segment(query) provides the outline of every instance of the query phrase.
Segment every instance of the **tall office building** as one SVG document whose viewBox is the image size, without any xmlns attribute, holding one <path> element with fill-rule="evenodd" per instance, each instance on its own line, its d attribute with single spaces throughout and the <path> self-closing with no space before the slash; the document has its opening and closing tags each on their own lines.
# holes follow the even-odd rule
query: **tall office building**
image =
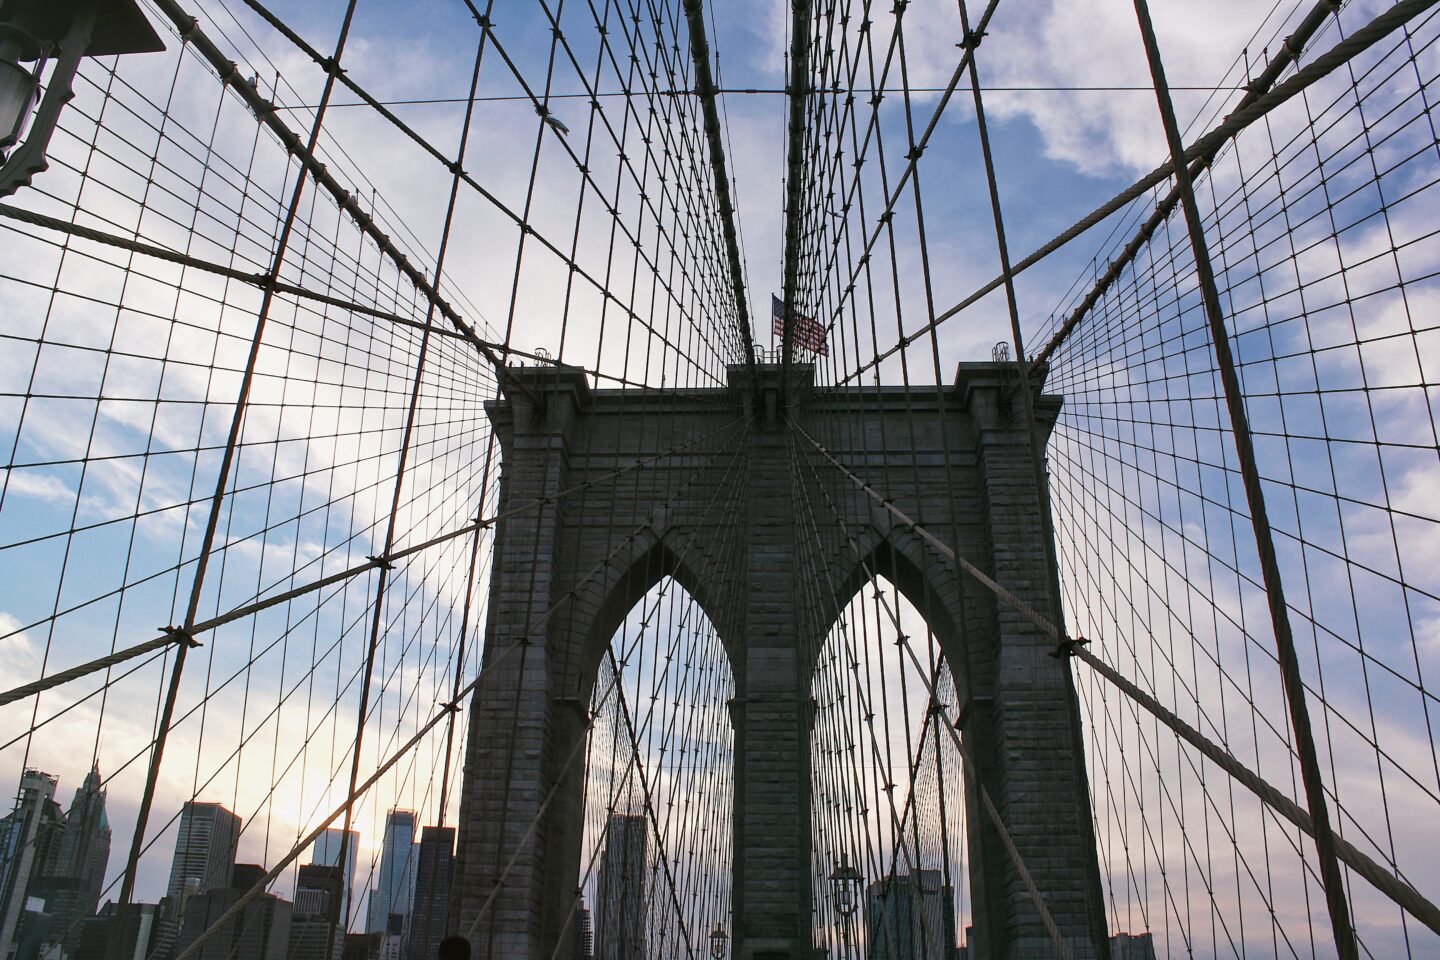
<svg viewBox="0 0 1440 960">
<path fill-rule="evenodd" d="M 345 937 L 345 948 L 342 960 L 379 960 L 383 935 L 376 933 L 347 933 Z"/>
<path fill-rule="evenodd" d="M 47 942 L 61 945 L 68 956 L 78 944 L 83 919 L 94 916 L 98 906 L 111 846 L 111 831 L 105 809 L 106 795 L 99 772 L 95 766 L 76 792 L 61 830 L 56 861 L 49 875 L 37 878 L 33 884 L 36 896 L 43 900 L 49 928 Z"/>
<path fill-rule="evenodd" d="M 177 900 L 215 890 L 225 890 L 230 887 L 241 828 L 241 819 L 219 804 L 188 801 L 183 806 L 166 896 Z M 187 881 L 197 881 L 190 885 L 187 890 Z"/>
<path fill-rule="evenodd" d="M 866 956 L 877 960 L 954 960 L 958 951 L 956 944 L 956 919 L 953 887 L 945 884 L 939 870 L 919 870 L 909 874 L 898 874 L 873 883 L 868 887 L 866 897 Z"/>
<path fill-rule="evenodd" d="M 599 960 L 649 960 L 646 949 L 646 930 L 647 912 L 646 889 L 648 841 L 647 821 L 643 815 L 611 814 L 606 826 L 606 841 L 599 866 L 595 907 L 595 957 Z"/>
<path fill-rule="evenodd" d="M 63 824 L 59 805 L 53 800 L 58 778 L 37 770 L 25 769 L 22 775 L 16 804 L 12 812 L 0 822 L 0 960 L 12 960 L 21 934 L 21 926 L 27 911 L 27 901 L 36 895 L 35 880 L 53 874 L 58 857 Z"/>
<path fill-rule="evenodd" d="M 405 916 L 409 914 L 413 891 L 412 884 L 414 873 L 414 844 L 416 817 L 413 811 L 392 808 L 387 817 L 376 884 L 370 895 L 367 913 L 366 932 L 387 933 L 396 925 L 391 916 L 400 916 L 402 925 Z"/>
<path fill-rule="evenodd" d="M 98 904 L 111 846 L 111 830 L 106 812 L 106 794 L 97 764 L 86 777 L 81 787 L 77 789 L 66 817 L 60 848 L 58 871 L 61 875 L 75 878 L 80 881 L 86 915 L 93 914 Z"/>
<path fill-rule="evenodd" d="M 576 907 L 575 928 L 576 939 L 575 960 L 592 960 L 594 943 L 592 920 L 590 910 L 585 906 L 583 894 Z"/>
<path fill-rule="evenodd" d="M 398 913 L 391 913 L 388 927 L 384 933 L 379 935 L 378 960 L 403 960 L 405 941 L 405 931 L 407 915 Z"/>
<path fill-rule="evenodd" d="M 345 944 L 344 925 L 339 919 L 344 889 L 339 866 L 323 864 L 308 864 L 300 867 L 298 871 L 289 937 L 288 960 L 342 960 Z M 332 908 L 336 912 L 332 921 Z"/>
<path fill-rule="evenodd" d="M 433 960 L 437 955 L 439 942 L 446 935 L 449 918 L 449 906 L 454 860 L 455 830 L 449 827 L 426 826 L 422 829 L 417 858 L 413 901 L 405 950 L 406 960 Z"/>
<path fill-rule="evenodd" d="M 297 873 L 294 902 L 294 916 L 329 916 L 332 906 L 343 894 L 343 888 L 338 867 L 332 865 L 311 863 L 301 866 Z"/>
<path fill-rule="evenodd" d="M 345 881 L 342 911 L 353 911 L 356 868 L 358 857 L 358 832 L 331 828 L 322 832 L 312 844 L 310 854 L 311 864 L 335 866 L 341 863 L 341 856 L 343 851 Z M 341 924 L 348 929 L 348 918 Z"/>
<path fill-rule="evenodd" d="M 71 960 L 142 960 L 165 955 L 161 948 L 162 932 L 167 925 L 169 902 L 159 903 L 130 903 L 118 908 L 114 902 L 107 902 L 96 915 L 82 920 L 75 950 L 69 954 Z"/>
<path fill-rule="evenodd" d="M 1109 944 L 1110 960 L 1157 960 L 1152 933 L 1146 932 L 1141 934 L 1119 933 L 1111 936 Z"/>
<path fill-rule="evenodd" d="M 290 903 L 267 892 L 250 900 L 232 920 L 200 944 L 194 955 L 195 960 L 285 960 L 290 932 L 292 908 Z M 263 868 L 252 865 L 234 865 L 234 882 L 191 895 L 186 903 L 173 949 L 177 954 L 194 944 L 206 930 L 239 902 L 258 876 L 264 876 Z"/>
</svg>

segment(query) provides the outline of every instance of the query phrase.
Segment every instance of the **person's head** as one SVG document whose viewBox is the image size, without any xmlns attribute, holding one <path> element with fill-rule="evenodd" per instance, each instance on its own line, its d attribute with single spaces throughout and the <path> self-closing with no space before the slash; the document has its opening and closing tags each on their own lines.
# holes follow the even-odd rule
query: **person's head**
<svg viewBox="0 0 1440 960">
<path fill-rule="evenodd" d="M 470 960 L 471 954 L 471 946 L 467 938 L 461 936 L 447 936 L 441 940 L 438 946 L 438 960 Z"/>
</svg>

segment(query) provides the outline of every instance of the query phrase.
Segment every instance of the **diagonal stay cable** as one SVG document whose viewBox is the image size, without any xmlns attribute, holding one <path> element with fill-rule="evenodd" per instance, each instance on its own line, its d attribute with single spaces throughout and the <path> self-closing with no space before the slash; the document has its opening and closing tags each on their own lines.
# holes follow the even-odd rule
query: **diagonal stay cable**
<svg viewBox="0 0 1440 960">
<path fill-rule="evenodd" d="M 197 20 L 186 12 L 176 0 L 155 0 L 156 4 L 170 18 L 189 48 L 197 51 L 217 74 L 222 83 L 235 90 L 248 107 L 302 165 L 314 181 L 328 192 L 334 201 L 402 272 L 416 289 L 491 363 L 499 377 L 505 378 L 504 359 L 479 337 L 472 326 L 440 295 L 438 290 L 379 227 L 373 217 L 362 209 L 356 196 L 346 190 L 314 152 L 281 120 L 273 103 L 266 101 L 240 70 L 200 28 Z M 328 60 L 330 76 L 349 86 L 347 76 Z"/>
<path fill-rule="evenodd" d="M 1354 960 L 1358 954 L 1348 900 L 1333 843 L 1328 805 L 1278 563 L 1241 386 L 1234 363 L 1199 209 L 1193 188 L 1161 56 L 1146 0 L 1133 0 L 1155 88 L 1158 107 L 1175 168 L 1176 189 L 1180 192 L 1203 302 L 1223 388 L 1264 582 L 1287 703 L 1315 838 L 1337 952 L 1343 960 Z"/>
<path fill-rule="evenodd" d="M 323 821 L 297 844 L 263 877 L 247 890 L 194 940 L 172 960 L 190 960 L 208 940 L 243 912 L 247 904 L 263 893 L 270 884 L 313 843 L 323 830 L 339 818 L 392 767 L 448 715 L 459 709 L 459 703 L 516 650 L 526 648 L 535 634 L 549 623 L 556 613 L 571 603 L 580 586 L 600 576 L 622 551 L 643 531 L 653 527 L 656 516 L 662 515 L 668 505 L 668 501 L 636 527 L 629 538 L 624 538 L 595 564 L 570 592 L 561 597 L 529 624 L 524 633 L 495 653 L 470 682 L 463 687 L 457 699 L 445 704 L 414 736 L 363 782 L 358 782 L 342 803 Z M 683 482 L 669 500 L 675 499 L 696 479 L 713 469 L 712 461 L 727 450 L 723 448 L 711 454 L 700 467 Z M 741 449 L 737 443 L 731 462 L 739 457 Z"/>
<path fill-rule="evenodd" d="M 182 625 L 172 630 L 180 634 L 188 633 L 196 621 L 203 588 L 218 531 L 221 511 L 237 458 L 237 446 L 246 423 L 248 404 L 255 380 L 265 331 L 275 299 L 274 287 L 264 287 L 230 422 L 226 446 L 221 456 Z M 117 902 L 123 907 L 130 902 L 138 870 L 139 859 L 153 803 L 190 643 L 177 644 L 157 722 L 157 728 Z M 358 0 L 348 0 L 341 22 L 327 79 L 306 143 L 301 149 L 312 153 L 319 139 L 339 62 L 345 49 Z M 269 278 L 278 280 L 290 250 L 307 180 L 297 175 L 270 260 Z M 118 948 L 119 929 L 111 929 L 108 952 L 113 955 Z M 198 38 L 186 34 L 186 48 Z M 292 133 L 298 146 L 300 138 Z"/>
<path fill-rule="evenodd" d="M 755 365 L 754 338 L 748 310 L 748 301 L 738 240 L 735 211 L 731 197 L 725 150 L 722 142 L 716 95 L 717 88 L 711 70 L 709 44 L 704 23 L 703 0 L 684 0 L 684 8 L 690 31 L 690 47 L 696 70 L 696 92 L 702 103 L 705 129 L 734 292 L 738 323 L 748 365 L 753 378 Z"/>
<path fill-rule="evenodd" d="M 1246 107 L 1235 111 L 1184 151 L 1184 161 L 1189 163 L 1214 152 L 1249 126 L 1389 36 L 1417 16 L 1436 5 L 1440 0 L 1398 0 L 1395 4 Z M 1032 267 L 1174 175 L 1174 164 L 1166 162 L 1132 184 L 1013 265 L 1008 277 L 1012 279 Z M 1007 275 L 1001 274 L 979 287 L 971 294 L 840 379 L 834 387 L 850 382 L 999 288 L 1007 281 Z"/>
<path fill-rule="evenodd" d="M 505 884 L 505 880 L 526 848 L 530 839 L 543 821 L 545 813 L 565 783 L 566 771 L 578 756 L 586 739 L 577 736 L 575 746 L 569 754 L 526 829 L 517 841 L 511 855 L 499 872 L 489 893 L 476 912 L 466 932 L 466 937 L 474 937 L 480 923 L 494 903 Z M 659 836 L 659 824 L 654 819 L 651 789 L 645 777 L 635 730 L 620 680 L 622 673 L 612 646 L 607 646 L 606 653 L 615 678 L 614 685 L 618 692 L 617 705 L 621 708 L 633 751 L 631 764 L 639 768 L 646 809 Z M 600 570 L 623 549 L 629 545 L 629 539 L 625 539 L 615 548 L 595 570 Z M 682 559 L 698 541 L 697 533 L 692 530 L 679 554 Z M 726 478 L 741 459 L 742 447 L 737 445 L 735 453 L 725 471 Z M 671 892 L 678 905 L 673 877 L 669 877 Z M 706 506 L 706 513 L 714 505 L 719 497 L 711 497 Z M 732 515 L 737 511 L 733 502 L 729 507 Z M 594 721 L 595 715 L 593 711 L 587 729 Z M 668 877 L 669 872 L 668 861 L 664 861 Z"/>
<path fill-rule="evenodd" d="M 677 454 L 683 450 L 735 428 L 745 421 L 741 418 L 659 454 L 636 459 L 633 463 L 564 489 L 551 497 L 537 498 L 384 556 L 370 557 L 367 561 L 276 595 L 244 604 L 217 616 L 198 622 L 187 632 L 168 627 L 160 636 L 24 685 L 0 693 L 0 706 L 40 693 L 165 646 L 178 643 L 196 645 L 193 637 L 362 574 L 494 525 L 500 521 L 617 479 L 626 474 Z"/>
<path fill-rule="evenodd" d="M 994 595 L 1052 637 L 1057 643 L 1056 655 L 1072 655 L 1080 658 L 1173 730 L 1180 737 L 1209 758 L 1288 821 L 1314 837 L 1314 825 L 1305 811 L 1234 757 L 1083 648 L 1084 638 L 1069 638 L 1029 604 L 999 584 L 919 524 L 838 460 L 792 420 L 790 426 L 813 446 L 822 457 L 908 529 L 991 591 Z M 1440 934 L 1440 908 L 1344 839 L 1331 833 L 1338 858 L 1396 903 L 1433 930 Z"/>
<path fill-rule="evenodd" d="M 665 339 L 648 321 L 623 303 L 620 297 L 605 283 L 579 264 L 556 243 L 535 229 L 526 217 L 512 209 L 492 191 L 486 188 L 457 162 L 450 159 L 417 131 L 406 123 L 346 74 L 342 73 L 337 77 L 341 83 L 489 203 L 499 212 L 561 261 L 569 271 L 587 281 L 602 298 L 614 304 L 630 319 L 641 324 L 658 337 Z M 258 0 L 245 0 L 247 5 L 276 29 L 301 51 L 322 67 L 327 63 L 326 58 Z M 458 317 L 425 280 L 423 274 L 416 273 L 419 278 L 416 286 L 428 296 L 433 294 L 438 308 L 453 322 L 458 322 Z M 499 43 L 487 18 L 476 10 L 478 22 L 495 44 L 496 50 L 506 62 L 510 62 Z M 260 101 L 261 107 L 251 106 L 269 119 L 273 118 L 278 108 L 273 104 Z M 560 141 L 578 167 L 582 166 L 561 136 Z M 582 175 L 592 188 L 599 190 L 587 170 Z M 233 85 L 240 89 L 243 83 L 237 73 Z M 352 202 L 355 215 L 368 217 Z M 341 190 L 336 199 L 350 197 Z M 161 0 L 165 4 L 173 4 L 174 0 Z M 639 241 L 631 237 L 632 244 Z M 517 79 L 523 81 L 515 70 Z"/>
<path fill-rule="evenodd" d="M 1175 211 L 1181 200 L 1181 189 L 1175 184 L 1165 196 L 1117 257 L 1111 260 L 1105 272 L 1027 366 L 1027 372 L 1044 363 L 1067 338 L 1130 264 L 1164 221 Z M 1340 6 L 1339 0 L 1316 0 L 1315 5 L 1293 34 L 1287 37 L 1279 50 L 1259 77 L 1249 84 L 1236 109 L 1244 110 L 1272 88 L 1286 69 L 1299 60 L 1305 46 Z M 1214 161 L 1222 145 L 1217 145 L 1215 149 L 1196 158 L 1190 165 L 1190 177 L 1197 178 Z"/>
<path fill-rule="evenodd" d="M 259 273 L 240 270 L 197 257 L 56 218 L 34 211 L 0 203 L 0 216 L 76 236 L 98 243 L 246 283 L 262 289 L 272 287 L 276 293 L 291 295 L 386 321 L 480 344 L 499 354 L 530 355 L 498 343 L 473 338 L 461 330 L 450 330 L 428 324 L 371 306 L 321 293 Z"/>
</svg>

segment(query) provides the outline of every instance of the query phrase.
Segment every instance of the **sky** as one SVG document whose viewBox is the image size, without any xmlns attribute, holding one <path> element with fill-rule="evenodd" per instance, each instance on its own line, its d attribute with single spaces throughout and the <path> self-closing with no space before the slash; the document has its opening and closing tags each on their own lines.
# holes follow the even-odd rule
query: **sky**
<svg viewBox="0 0 1440 960">
<path fill-rule="evenodd" d="M 259 295 L 252 287 L 145 263 L 139 276 L 115 250 L 64 260 L 50 235 L 6 231 L 14 256 L 0 286 L 9 349 L 0 359 L 6 393 L 0 411 L 13 462 L 55 464 L 7 471 L 0 527 L 11 558 L 0 597 L 0 688 L 147 637 L 182 618 L 194 555 Z M 1417 281 L 1403 300 L 1384 294 L 1383 254 L 1402 237 L 1423 237 L 1436 213 L 1424 173 L 1398 171 L 1417 197 L 1384 220 L 1363 222 L 1330 254 L 1322 241 L 1303 256 L 1314 296 L 1343 299 L 1380 289 L 1359 333 L 1333 310 L 1278 334 L 1232 293 L 1241 322 L 1272 336 L 1238 341 L 1257 371 L 1293 342 L 1375 342 L 1320 357 L 1314 430 L 1383 438 L 1373 456 L 1276 446 L 1276 434 L 1301 433 L 1302 398 L 1257 410 L 1266 475 L 1319 477 L 1315 503 L 1274 507 L 1289 577 L 1308 588 L 1297 604 L 1350 644 L 1370 639 L 1370 661 L 1316 638 L 1306 664 L 1334 656 L 1331 694 L 1339 705 L 1379 704 L 1367 728 L 1396 758 L 1387 766 L 1361 740 L 1337 747 L 1352 807 L 1365 812 L 1400 769 L 1434 765 L 1426 699 L 1356 668 L 1380 662 L 1409 678 L 1440 637 L 1434 573 L 1433 437 L 1407 435 L 1433 416 L 1434 338 L 1413 321 L 1433 310 L 1435 292 Z M 379 551 L 417 339 L 357 320 L 353 338 L 297 312 L 266 345 L 236 493 L 223 514 L 224 572 L 207 580 L 202 610 L 218 614 L 268 588 L 350 566 Z M 18 202 L 68 218 L 76 209 L 148 241 L 252 271 L 265 269 L 293 172 L 251 118 L 167 32 L 170 53 L 87 71 L 41 187 Z M 269 864 L 342 796 L 346 733 L 357 695 L 357 649 L 369 629 L 365 579 L 338 592 L 299 625 L 288 607 L 225 629 L 195 655 L 180 707 L 189 715 L 161 777 L 167 815 L 188 795 L 222 796 L 255 821 L 241 854 Z M 978 53 L 1012 257 L 1031 251 L 1164 160 L 1165 148 L 1130 3 L 1003 0 Z M 1114 596 L 1093 585 L 1066 597 L 1076 623 L 1166 643 L 1199 632 L 1233 664 L 1265 636 L 1263 601 L 1233 571 L 1255 572 L 1244 529 L 1223 506 L 1240 501 L 1231 455 L 1218 447 L 1176 467 L 1174 509 L 1138 470 L 1116 470 L 1114 495 L 1089 493 L 1059 520 L 1076 584 L 1112 538 L 1106 511 L 1130 524 L 1133 548 L 1112 559 L 1124 584 Z M 640 382 L 714 384 L 724 377 L 724 348 L 704 346 L 693 369 L 674 356 L 654 366 L 595 291 L 532 241 L 517 260 L 518 231 L 488 198 L 460 191 L 440 290 L 487 337 Z M 551 112 L 570 132 L 547 131 L 528 99 L 485 101 L 475 116 L 463 165 L 473 178 L 596 277 L 640 303 L 593 194 L 577 227 L 578 176 L 560 141 L 577 150 L 589 115 L 580 73 L 561 60 L 553 75 Z M 457 148 L 479 32 L 459 0 L 360 0 L 345 45 L 346 73 L 447 156 Z M 329 165 L 431 279 L 452 179 L 441 165 L 343 88 L 335 92 L 320 145 Z M 493 495 L 484 466 L 487 426 L 479 404 L 494 388 L 486 366 L 449 341 L 434 348 L 448 385 L 425 393 L 414 484 L 399 503 L 398 544 L 452 530 Z M 402 572 L 409 602 L 388 620 L 370 764 L 417 730 L 448 691 L 464 602 L 468 543 L 454 542 L 431 566 Z M 5 746 L 0 794 L 8 793 L 25 762 L 57 772 L 66 798 L 98 752 L 103 770 L 124 769 L 112 787 L 113 874 L 127 842 L 168 657 L 117 683 L 109 703 L 79 702 L 35 739 Z M 1206 4 L 1155 2 L 1154 16 L 1182 126 L 1194 134 L 1224 116 L 1246 71 L 1307 4 L 1219 0 Z M 921 167 L 934 303 L 942 310 L 997 274 L 999 265 L 968 94 L 949 104 Z M 720 97 L 756 339 L 769 343 L 769 295 L 782 289 L 786 97 L 735 92 Z M 418 298 L 326 201 L 308 201 L 285 277 L 423 320 Z M 204 27 L 304 132 L 324 81 L 311 60 L 238 2 L 191 2 Z M 1084 429 L 1126 387 L 1162 401 L 1146 367 L 1103 351 L 1105 324 L 1099 323 L 1052 386 L 1077 397 L 1071 431 L 1051 455 L 1059 486 L 1097 471 Z M 720 85 L 771 91 L 784 87 L 789 10 L 771 0 L 731 0 L 710 10 Z M 1031 349 L 1125 234 L 1111 219 L 1019 279 L 1019 311 Z M 955 65 L 960 31 L 953 3 L 914 2 L 907 9 L 907 69 L 912 88 L 943 87 Z M 553 34 L 539 4 L 501 2 L 489 14 L 516 73 L 541 90 Z M 940 375 L 1010 337 L 1004 298 L 995 293 L 939 328 Z M 445 744 L 434 736 L 376 792 L 435 817 Z M 883 306 L 881 346 L 925 319 L 913 215 L 898 210 L 901 316 Z M 333 50 L 346 5 L 336 0 L 277 0 L 269 8 L 317 50 Z M 609 4 L 553 4 L 581 62 L 596 55 L 594 17 Z M 1397 789 L 1386 823 L 1429 814 L 1440 774 Z M 518 97 L 523 86 L 491 48 L 480 71 L 480 97 Z M 1246 145 L 1214 177 L 1222 194 L 1256 175 L 1264 150 Z M 1117 612 L 1126 602 L 1201 597 L 1188 619 Z M 363 812 L 361 886 L 379 844 L 384 803 Z M 163 888 L 167 859 L 164 838 L 141 864 L 141 896 Z M 145 185 L 146 138 L 167 112 L 174 122 L 151 152 L 168 164 Z M 1285 718 L 1275 683 L 1248 693 L 1280 731 Z M 1440 258 L 1420 242 L 1395 269 L 1423 277 Z M 1164 667 L 1197 684 L 1227 685 L 1217 669 Z M 886 150 L 903 154 L 904 129 L 887 113 Z M 1345 23 L 1359 24 L 1384 4 L 1355 0 Z M 54 608 L 104 597 L 125 582 L 135 587 L 54 619 Z M 79 694 L 51 694 L 38 716 L 71 707 Z M 187 199 L 207 160 L 225 173 Z M 23 704 L 3 707 L 3 725 L 32 722 Z M 1190 353 L 1159 347 L 1156 362 L 1179 368 Z M 917 384 L 934 378 L 927 354 L 906 374 Z M 595 157 L 596 182 L 613 180 L 614 158 Z M 223 222 L 249 180 L 239 228 Z M 939 98 L 917 92 L 913 109 L 926 120 Z M 1267 752 L 1265 770 L 1288 777 L 1289 761 Z M 605 99 L 606 117 L 623 124 L 621 99 Z M 1206 366 L 1192 395 L 1215 397 Z M 664 305 L 653 314 L 668 333 L 677 313 Z M 898 360 L 880 366 L 885 382 L 901 382 Z M 1323 238 L 1327 224 L 1312 221 L 1295 233 Z M 110 138 L 86 143 L 98 115 Z M 1193 307 L 1178 324 L 1195 337 Z M 104 524 L 152 508 L 135 523 Z M 284 782 L 277 798 L 254 788 Z M 284 740 L 305 730 L 298 754 Z"/>
</svg>

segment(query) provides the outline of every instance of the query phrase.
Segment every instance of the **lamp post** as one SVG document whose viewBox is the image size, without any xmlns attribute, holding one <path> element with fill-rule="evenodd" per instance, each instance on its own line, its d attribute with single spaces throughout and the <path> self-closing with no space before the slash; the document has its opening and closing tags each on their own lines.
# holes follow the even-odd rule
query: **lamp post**
<svg viewBox="0 0 1440 960">
<path fill-rule="evenodd" d="M 0 197 L 9 196 L 49 166 L 46 151 L 64 106 L 74 97 L 73 82 L 82 58 L 160 51 L 165 47 L 134 0 L 0 0 Z M 48 79 L 43 76 L 51 62 Z"/>
<path fill-rule="evenodd" d="M 850 955 L 850 944 L 849 929 L 850 919 L 858 908 L 858 892 L 863 883 L 864 878 L 854 867 L 849 864 L 847 855 L 842 854 L 839 865 L 834 869 L 829 877 L 834 904 L 841 919 L 841 934 L 843 946 L 843 956 L 848 959 Z"/>
<path fill-rule="evenodd" d="M 710 947 L 710 955 L 713 960 L 724 960 L 728 944 L 728 935 L 718 922 L 715 928 L 709 935 Z"/>
</svg>

